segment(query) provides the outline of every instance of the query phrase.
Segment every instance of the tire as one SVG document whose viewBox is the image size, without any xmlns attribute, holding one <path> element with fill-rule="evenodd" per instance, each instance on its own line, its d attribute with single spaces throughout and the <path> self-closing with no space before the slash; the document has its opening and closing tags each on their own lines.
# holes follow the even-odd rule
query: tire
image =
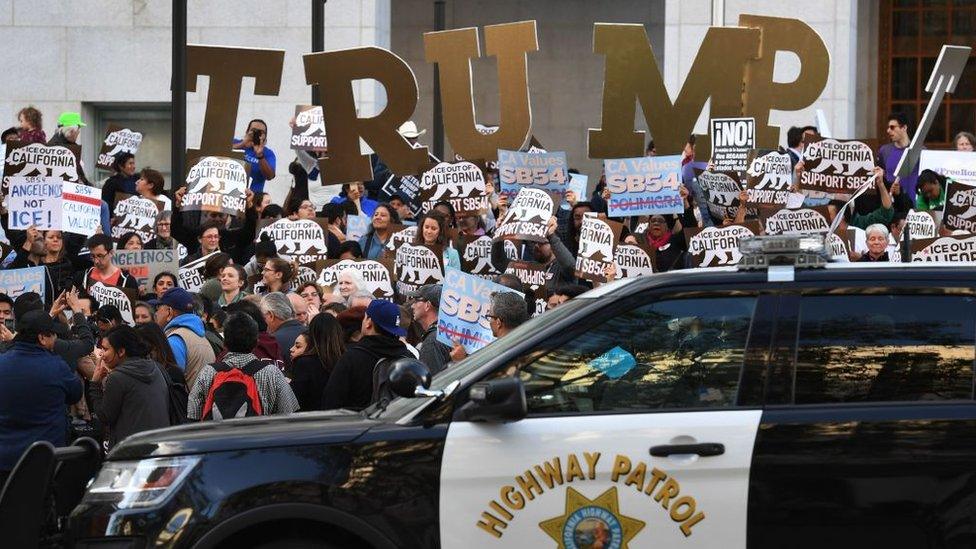
<svg viewBox="0 0 976 549">
<path fill-rule="evenodd" d="M 287 538 L 285 539 L 277 540 L 256 546 L 255 549 L 341 549 L 340 546 L 331 544 L 325 541 L 306 538 Z"/>
</svg>

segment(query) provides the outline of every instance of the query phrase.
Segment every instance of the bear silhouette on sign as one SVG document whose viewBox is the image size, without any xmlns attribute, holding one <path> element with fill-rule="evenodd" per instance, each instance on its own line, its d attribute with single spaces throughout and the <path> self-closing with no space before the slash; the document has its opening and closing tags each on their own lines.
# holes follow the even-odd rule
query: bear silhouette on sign
<svg viewBox="0 0 976 549">
<path fill-rule="evenodd" d="M 816 173 L 853 175 L 860 173 L 871 173 L 875 166 L 873 154 L 868 146 L 862 143 L 857 143 L 859 151 L 866 153 L 864 159 L 845 161 L 846 160 L 823 158 L 827 144 L 839 144 L 835 140 L 825 139 L 808 145 L 804 155 L 804 160 L 811 163 L 807 168 L 812 172 Z M 816 166 L 811 164 L 816 158 Z"/>
<path fill-rule="evenodd" d="M 317 135 L 325 135 L 326 133 L 321 107 L 314 109 L 310 109 L 300 112 L 296 118 L 296 127 L 307 127 L 301 134 L 302 136 Z"/>
</svg>

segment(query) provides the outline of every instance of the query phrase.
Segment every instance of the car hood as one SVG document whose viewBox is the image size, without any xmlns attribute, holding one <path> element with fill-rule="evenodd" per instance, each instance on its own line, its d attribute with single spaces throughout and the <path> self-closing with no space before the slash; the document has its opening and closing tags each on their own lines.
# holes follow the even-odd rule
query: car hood
<svg viewBox="0 0 976 549">
<path fill-rule="evenodd" d="M 287 446 L 316 445 L 351 442 L 378 422 L 365 419 L 357 412 L 341 411 L 313 412 L 274 416 L 267 416 L 219 421 L 206 421 L 144 432 L 128 437 L 111 451 L 107 460 L 128 460 L 145 458 Z"/>
</svg>

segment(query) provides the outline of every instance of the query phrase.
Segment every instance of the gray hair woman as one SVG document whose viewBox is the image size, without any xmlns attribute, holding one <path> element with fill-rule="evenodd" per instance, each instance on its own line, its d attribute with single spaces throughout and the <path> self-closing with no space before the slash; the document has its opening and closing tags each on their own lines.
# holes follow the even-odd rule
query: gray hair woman
<svg viewBox="0 0 976 549">
<path fill-rule="evenodd" d="M 865 229 L 868 249 L 860 258 L 858 262 L 886 262 L 890 261 L 887 251 L 889 240 L 889 230 L 885 225 L 877 223 L 869 226 Z"/>
</svg>

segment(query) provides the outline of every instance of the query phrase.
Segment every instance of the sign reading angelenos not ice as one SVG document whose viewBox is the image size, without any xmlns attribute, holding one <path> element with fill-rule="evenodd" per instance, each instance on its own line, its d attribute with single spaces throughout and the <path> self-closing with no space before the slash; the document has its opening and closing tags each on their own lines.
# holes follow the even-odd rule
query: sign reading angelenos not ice
<svg viewBox="0 0 976 549">
<path fill-rule="evenodd" d="M 485 192 L 485 178 L 481 169 L 471 162 L 464 161 L 455 163 L 442 162 L 422 174 L 419 197 L 421 212 L 425 213 L 433 209 L 434 205 L 442 200 L 450 203 L 457 214 L 462 215 L 475 215 L 483 213 L 488 207 L 488 198 Z"/>
<path fill-rule="evenodd" d="M 245 209 L 248 177 L 243 164 L 236 160 L 223 157 L 208 156 L 202 158 L 190 169 L 186 179 L 187 191 L 183 198 L 182 209 L 189 211 L 203 211 L 218 212 L 241 217 Z"/>
<path fill-rule="evenodd" d="M 755 147 L 755 118 L 723 118 L 711 120 L 712 166 L 714 171 L 743 171 L 747 169 L 749 152 Z"/>
<path fill-rule="evenodd" d="M 121 153 L 129 153 L 135 155 L 140 147 L 143 138 L 143 134 L 131 130 L 114 124 L 110 124 L 107 131 L 97 158 L 96 167 L 110 171 L 117 155 Z"/>
<path fill-rule="evenodd" d="M 872 177 L 875 166 L 874 156 L 870 147 L 860 141 L 838 141 L 831 138 L 806 144 L 803 157 L 804 168 L 799 177 L 799 184 L 802 189 L 837 194 L 850 194 L 856 191 Z"/>
<path fill-rule="evenodd" d="M 680 195 L 681 155 L 642 157 L 604 160 L 604 167 L 606 182 L 611 195 L 608 205 L 608 216 L 613 217 L 681 213 L 683 209 L 683 200 Z"/>
<path fill-rule="evenodd" d="M 324 124 L 323 110 L 321 106 L 298 105 L 295 111 L 295 123 L 292 132 L 290 149 L 297 150 L 316 151 L 325 150 L 327 146 L 326 131 Z"/>
</svg>

